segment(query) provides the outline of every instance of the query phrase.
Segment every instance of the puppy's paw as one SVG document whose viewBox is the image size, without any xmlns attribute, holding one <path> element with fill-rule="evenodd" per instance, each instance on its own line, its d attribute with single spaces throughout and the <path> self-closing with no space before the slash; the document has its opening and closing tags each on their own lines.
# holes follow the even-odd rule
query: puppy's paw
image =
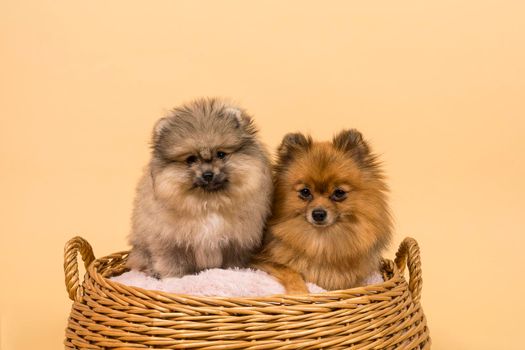
<svg viewBox="0 0 525 350">
<path fill-rule="evenodd" d="M 308 288 L 307 288 L 306 284 L 302 283 L 295 283 L 293 284 L 288 284 L 285 286 L 286 294 L 296 294 L 294 295 L 301 294 L 308 294 L 309 292 Z"/>
</svg>

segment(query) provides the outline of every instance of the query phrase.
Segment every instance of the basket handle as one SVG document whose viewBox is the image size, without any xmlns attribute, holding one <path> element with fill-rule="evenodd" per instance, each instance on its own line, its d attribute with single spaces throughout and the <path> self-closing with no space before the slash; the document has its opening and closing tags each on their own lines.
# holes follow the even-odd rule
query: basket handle
<svg viewBox="0 0 525 350">
<path fill-rule="evenodd" d="M 420 254 L 420 250 L 417 241 L 410 237 L 406 237 L 402 242 L 396 254 L 395 263 L 401 274 L 404 272 L 405 266 L 408 266 L 409 274 L 409 288 L 412 298 L 415 303 L 419 302 L 421 297 L 422 283 L 422 274 Z"/>
<path fill-rule="evenodd" d="M 91 245 L 82 237 L 77 236 L 71 239 L 65 244 L 64 251 L 64 265 L 65 281 L 66 287 L 69 297 L 72 301 L 81 301 L 83 294 L 83 289 L 79 282 L 79 272 L 77 258 L 77 254 L 80 253 L 86 269 L 95 259 Z"/>
</svg>

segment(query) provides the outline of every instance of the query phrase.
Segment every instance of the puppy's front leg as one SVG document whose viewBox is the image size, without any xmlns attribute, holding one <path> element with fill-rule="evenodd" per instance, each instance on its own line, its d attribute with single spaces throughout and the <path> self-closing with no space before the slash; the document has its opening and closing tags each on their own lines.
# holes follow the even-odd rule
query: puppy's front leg
<svg viewBox="0 0 525 350">
<path fill-rule="evenodd" d="M 181 277 L 185 275 L 195 273 L 195 258 L 193 250 L 188 247 L 172 246 L 166 246 L 162 247 L 158 246 L 156 250 L 152 252 L 153 268 L 153 275 L 158 278 L 173 277 Z"/>
<path fill-rule="evenodd" d="M 283 285 L 285 289 L 287 294 L 305 294 L 309 293 L 308 289 L 304 280 L 302 276 L 296 271 L 290 268 L 283 265 L 278 264 L 269 262 L 256 262 L 252 264 L 252 267 L 262 270 L 266 272 L 275 278 Z"/>
</svg>

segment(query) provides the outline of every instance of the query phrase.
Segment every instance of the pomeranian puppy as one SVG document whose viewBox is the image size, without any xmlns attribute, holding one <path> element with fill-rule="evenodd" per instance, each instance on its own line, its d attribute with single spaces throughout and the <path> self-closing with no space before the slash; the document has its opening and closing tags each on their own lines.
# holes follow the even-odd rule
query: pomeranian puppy
<svg viewBox="0 0 525 350">
<path fill-rule="evenodd" d="M 255 257 L 253 265 L 271 274 L 281 282 L 288 293 L 307 293 L 305 282 L 312 282 L 327 290 L 347 289 L 358 286 L 380 266 L 381 253 L 391 239 L 392 222 L 386 196 L 388 190 L 377 159 L 359 132 L 355 130 L 344 130 L 334 137 L 332 142 L 313 142 L 311 138 L 299 133 L 286 135 L 279 148 L 275 170 L 273 211 L 262 251 Z"/>
<path fill-rule="evenodd" d="M 139 270 L 158 278 L 181 276 L 209 268 L 245 266 L 255 250 L 260 247 L 264 227 L 270 210 L 272 190 L 271 166 L 267 152 L 259 140 L 252 118 L 242 109 L 219 99 L 201 99 L 174 109 L 168 116 L 159 120 L 153 130 L 151 159 L 138 185 L 134 207 L 130 240 L 132 247 L 127 264 L 129 268 Z"/>
</svg>

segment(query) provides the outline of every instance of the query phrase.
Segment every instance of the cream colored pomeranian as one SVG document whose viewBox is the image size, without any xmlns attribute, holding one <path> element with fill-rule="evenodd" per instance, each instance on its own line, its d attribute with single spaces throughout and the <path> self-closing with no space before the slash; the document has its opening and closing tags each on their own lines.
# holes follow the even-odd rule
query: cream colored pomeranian
<svg viewBox="0 0 525 350">
<path fill-rule="evenodd" d="M 267 152 L 261 143 L 251 117 L 242 109 L 221 99 L 201 99 L 174 109 L 168 116 L 159 120 L 153 130 L 151 159 L 138 185 L 133 214 L 130 241 L 132 247 L 127 266 L 159 278 L 191 274 L 207 268 L 245 267 L 253 252 L 260 247 L 265 222 L 270 210 L 272 190 L 271 168 Z"/>
</svg>

